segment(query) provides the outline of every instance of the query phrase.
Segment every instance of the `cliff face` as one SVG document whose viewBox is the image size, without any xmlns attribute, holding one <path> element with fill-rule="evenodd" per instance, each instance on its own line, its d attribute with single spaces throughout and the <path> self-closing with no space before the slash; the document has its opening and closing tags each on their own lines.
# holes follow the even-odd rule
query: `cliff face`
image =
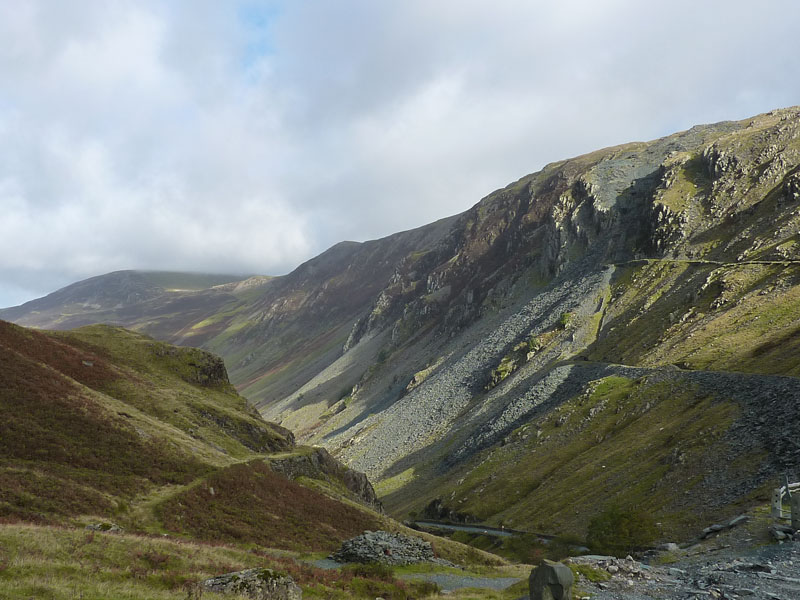
<svg viewBox="0 0 800 600">
<path fill-rule="evenodd" d="M 573 473 L 590 467 L 577 459 L 583 439 L 606 448 L 597 459 L 609 462 L 614 448 L 654 407 L 679 411 L 685 416 L 658 426 L 693 431 L 692 424 L 706 423 L 707 448 L 699 452 L 693 441 L 678 433 L 655 449 L 637 438 L 627 440 L 644 472 L 615 470 L 613 478 L 596 481 L 603 499 L 647 504 L 679 534 L 694 524 L 666 516 L 686 510 L 664 484 L 705 502 L 706 513 L 759 494 L 780 471 L 794 464 L 791 451 L 768 437 L 797 436 L 793 380 L 760 376 L 800 374 L 800 362 L 792 357 L 800 314 L 791 300 L 797 292 L 797 237 L 800 227 L 796 190 L 800 154 L 798 110 L 790 108 L 742 122 L 699 127 L 649 143 L 630 144 L 557 163 L 496 192 L 456 219 L 448 233 L 428 251 L 411 253 L 398 261 L 390 278 L 351 329 L 342 355 L 293 394 L 261 406 L 264 413 L 287 424 L 376 479 L 389 511 L 419 510 L 436 495 L 450 494 L 451 507 L 490 520 L 514 519 L 521 528 L 532 528 L 532 503 L 556 494 L 562 504 L 553 507 L 549 525 L 578 533 L 598 507 L 576 491 L 595 477 L 551 479 L 559 467 Z M 628 408 L 617 407 L 619 432 L 591 419 L 572 423 L 573 402 L 584 403 L 593 416 L 604 414 L 609 399 L 592 391 L 612 386 Z M 520 456 L 540 456 L 550 473 L 520 472 Z M 735 381 L 690 375 L 709 369 L 751 373 Z M 665 477 L 644 495 L 636 486 L 637 478 L 651 480 L 656 473 Z M 767 421 L 780 412 L 774 427 L 759 430 L 752 418 L 762 410 Z M 546 455 L 530 446 L 543 438 L 553 451 Z M 713 399 L 702 413 L 691 412 L 703 396 Z M 354 363 L 363 371 L 356 382 L 346 376 Z M 551 422 L 573 426 L 546 435 Z M 669 454 L 677 447 L 693 448 L 678 459 Z M 725 480 L 738 489 L 733 495 L 725 489 Z M 739 473 L 728 469 L 737 456 Z M 542 487 L 542 499 L 529 491 Z M 695 520 L 706 514 L 695 506 Z"/>
<path fill-rule="evenodd" d="M 799 374 L 800 266 L 800 111 L 795 107 L 740 121 L 701 126 L 651 142 L 632 143 L 555 163 L 489 195 L 460 216 L 367 243 L 341 243 L 287 275 L 252 285 L 229 284 L 213 291 L 216 308 L 157 321 L 161 332 L 223 355 L 234 384 L 268 417 L 373 477 L 390 511 L 401 514 L 441 496 L 449 508 L 491 520 L 514 519 L 524 530 L 535 489 L 551 487 L 572 517 L 553 515 L 551 524 L 577 531 L 599 507 L 529 465 L 525 474 L 514 469 L 521 456 L 545 456 L 530 445 L 545 440 L 550 471 L 588 469 L 579 440 L 592 440 L 612 455 L 623 438 L 650 474 L 672 469 L 676 490 L 728 504 L 756 496 L 774 473 L 792 463 L 792 457 L 759 433 L 746 436 L 745 454 L 729 449 L 733 431 L 754 431 L 752 417 L 777 394 L 786 395 Z M 719 491 L 712 477 L 702 481 L 702 466 L 729 454 L 740 460 L 735 498 Z M 642 417 L 658 406 L 675 431 L 658 449 L 646 446 Z M 635 470 L 619 470 L 612 479 L 596 482 L 605 499 L 646 501 L 630 492 Z M 507 461 L 505 479 L 518 483 L 518 490 L 495 489 L 490 503 L 478 499 L 502 470 L 485 471 L 493 456 Z M 781 435 L 795 435 L 792 402 L 781 404 Z M 741 383 L 690 374 L 714 370 L 745 375 Z M 666 521 L 685 508 L 666 502 L 650 507 Z M 700 450 L 678 430 L 710 438 L 707 450 Z M 143 317 L 128 324 L 147 330 L 154 324 Z M 597 420 L 612 406 L 622 417 Z M 145 315 L 155 299 L 134 305 Z M 657 496 L 662 484 L 655 482 L 648 498 Z M 707 423 L 703 431 L 692 429 L 691 423 Z M 668 408 L 685 417 L 670 419 Z"/>
</svg>

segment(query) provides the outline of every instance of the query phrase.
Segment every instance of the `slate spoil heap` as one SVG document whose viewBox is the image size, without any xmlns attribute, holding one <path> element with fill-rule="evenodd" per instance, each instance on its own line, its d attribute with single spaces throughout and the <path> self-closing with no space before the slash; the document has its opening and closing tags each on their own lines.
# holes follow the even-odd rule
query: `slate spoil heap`
<svg viewBox="0 0 800 600">
<path fill-rule="evenodd" d="M 797 566 L 800 562 L 800 542 L 786 542 L 756 547 L 746 551 L 726 545 L 704 548 L 697 546 L 681 553 L 681 558 L 674 563 L 650 566 L 636 561 L 629 557 L 622 559 L 600 556 L 574 557 L 568 560 L 574 564 L 588 566 L 596 571 L 591 580 L 580 577 L 579 588 L 593 600 L 738 600 L 746 598 L 754 600 L 785 600 L 800 598 L 800 579 L 797 575 Z M 607 572 L 605 577 L 597 577 L 603 571 Z"/>
<path fill-rule="evenodd" d="M 363 534 L 343 542 L 341 548 L 329 558 L 341 563 L 380 563 L 390 565 L 405 565 L 423 563 L 433 563 L 448 566 L 455 566 L 448 561 L 436 558 L 431 544 L 419 538 L 379 531 L 365 531 Z"/>
</svg>

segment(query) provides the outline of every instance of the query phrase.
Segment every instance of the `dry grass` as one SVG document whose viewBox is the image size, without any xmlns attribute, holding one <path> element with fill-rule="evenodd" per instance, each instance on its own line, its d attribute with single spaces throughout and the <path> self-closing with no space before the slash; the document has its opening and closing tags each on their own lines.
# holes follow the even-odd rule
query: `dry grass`
<svg viewBox="0 0 800 600">
<path fill-rule="evenodd" d="M 219 574 L 255 567 L 267 567 L 291 576 L 304 589 L 304 598 L 348 599 L 381 597 L 402 600 L 428 597 L 424 584 L 397 581 L 391 573 L 373 573 L 368 570 L 324 571 L 297 561 L 292 555 L 240 549 L 236 547 L 123 534 L 110 534 L 56 527 L 25 524 L 0 525 L 0 596 L 5 600 L 73 600 L 77 598 L 84 600 L 186 600 L 200 581 Z M 238 600 L 238 596 L 222 596 L 205 591 L 203 599 L 225 598 Z"/>
</svg>

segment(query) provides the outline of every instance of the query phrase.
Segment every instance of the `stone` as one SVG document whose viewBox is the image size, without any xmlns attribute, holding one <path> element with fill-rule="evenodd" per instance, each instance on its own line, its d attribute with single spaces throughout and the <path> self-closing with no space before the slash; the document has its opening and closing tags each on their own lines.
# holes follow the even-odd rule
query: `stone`
<svg viewBox="0 0 800 600">
<path fill-rule="evenodd" d="M 726 527 L 720 524 L 714 524 L 702 530 L 701 539 L 704 539 L 708 537 L 712 534 L 724 530 Z"/>
<path fill-rule="evenodd" d="M 739 515 L 731 520 L 728 524 L 728 528 L 733 528 L 746 522 L 750 519 L 748 515 Z"/>
<path fill-rule="evenodd" d="M 116 524 L 108 522 L 103 522 L 99 523 L 94 523 L 90 524 L 85 527 L 87 530 L 103 532 L 109 533 L 113 533 L 122 532 L 124 529 Z"/>
<path fill-rule="evenodd" d="M 423 539 L 399 534 L 394 534 L 384 531 L 366 531 L 361 535 L 343 542 L 339 550 L 329 557 L 335 561 L 345 563 L 371 563 L 376 562 L 391 565 L 408 565 L 428 562 L 449 566 L 453 563 L 436 558 L 431 544 Z"/>
<path fill-rule="evenodd" d="M 302 600 L 302 590 L 291 577 L 279 574 L 270 569 L 262 568 L 255 568 L 221 575 L 204 581 L 202 586 L 210 592 L 237 594 L 255 600 Z"/>
<path fill-rule="evenodd" d="M 772 534 L 775 540 L 780 541 L 787 539 L 787 534 L 782 531 L 776 529 L 772 529 Z"/>
<path fill-rule="evenodd" d="M 677 552 L 679 549 L 679 545 L 673 542 L 668 542 L 670 543 L 665 543 L 658 546 L 658 550 L 666 552 Z"/>
<path fill-rule="evenodd" d="M 572 586 L 575 580 L 571 570 L 562 563 L 545 560 L 540 566 L 532 570 L 529 580 L 529 586 L 530 600 L 570 600 L 572 596 Z"/>
</svg>

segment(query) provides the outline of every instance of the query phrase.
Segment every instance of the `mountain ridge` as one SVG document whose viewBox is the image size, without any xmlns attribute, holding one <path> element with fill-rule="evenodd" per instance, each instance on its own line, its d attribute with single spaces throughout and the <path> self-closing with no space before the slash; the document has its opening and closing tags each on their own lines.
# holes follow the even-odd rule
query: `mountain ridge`
<svg viewBox="0 0 800 600">
<path fill-rule="evenodd" d="M 604 502 L 594 503 L 532 467 L 527 474 L 512 468 L 493 489 L 498 501 L 479 502 L 480 491 L 495 481 L 483 465 L 524 448 L 538 457 L 531 431 L 540 431 L 564 468 L 577 473 L 596 463 L 589 447 L 553 424 L 563 417 L 581 431 L 610 453 L 625 438 L 649 473 L 674 472 L 676 489 L 698 499 L 711 497 L 715 482 L 701 479 L 713 456 L 725 456 L 732 431 L 751 431 L 737 489 L 713 510 L 732 511 L 757 503 L 781 469 L 798 469 L 797 457 L 786 449 L 770 450 L 770 431 L 779 438 L 797 435 L 792 402 L 770 409 L 773 393 L 795 398 L 768 375 L 800 377 L 800 317 L 795 300 L 800 292 L 800 109 L 794 106 L 747 119 L 697 127 L 648 142 L 635 142 L 552 163 L 491 194 L 459 215 L 372 242 L 339 244 L 286 275 L 236 295 L 218 296 L 203 314 L 169 316 L 156 325 L 145 316 L 131 321 L 134 327 L 203 346 L 223 355 L 236 386 L 268 417 L 292 429 L 301 440 L 323 445 L 334 455 L 372 476 L 389 512 L 401 516 L 418 510 L 442 494 L 451 509 L 470 512 L 491 523 L 509 522 L 523 529 L 534 523 L 580 535 L 605 502 L 648 505 L 673 535 L 685 537 L 707 514 L 652 500 L 663 488 L 641 489 L 633 472 L 598 479 Z M 643 418 L 651 410 L 673 419 L 673 442 L 686 445 L 683 462 L 670 457 L 671 448 L 650 448 L 634 431 L 658 437 Z M 738 386 L 716 385 L 714 371 L 754 374 L 765 385 L 754 406 Z M 539 487 L 548 485 L 561 495 L 564 514 L 554 509 L 547 522 L 536 523 L 531 507 Z M 685 415 L 691 415 L 714 436 L 706 447 L 696 445 L 680 431 L 699 433 Z M 625 415 L 615 429 L 604 411 L 611 403 Z M 764 429 L 751 416 L 762 405 L 774 430 Z M 516 500 L 514 484 L 527 493 Z M 671 398 L 664 389 L 683 390 Z M 775 413 L 789 425 L 770 420 Z"/>
</svg>

